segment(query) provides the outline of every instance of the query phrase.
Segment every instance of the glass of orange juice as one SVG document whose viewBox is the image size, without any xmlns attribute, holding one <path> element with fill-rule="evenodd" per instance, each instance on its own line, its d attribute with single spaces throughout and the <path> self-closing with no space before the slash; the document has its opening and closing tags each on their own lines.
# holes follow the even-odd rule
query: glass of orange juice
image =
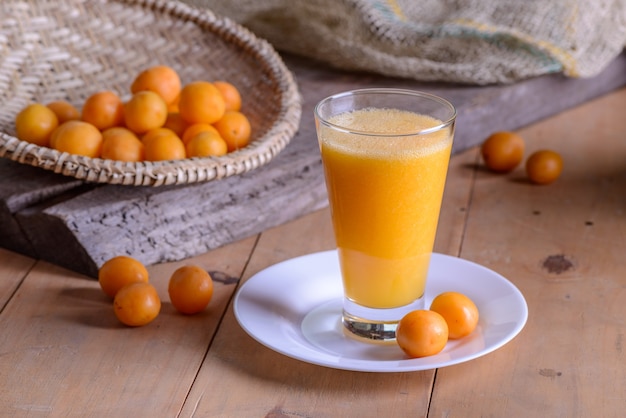
<svg viewBox="0 0 626 418">
<path fill-rule="evenodd" d="M 342 322 L 350 334 L 370 340 L 394 341 L 397 323 L 407 312 L 424 308 L 424 295 L 429 264 L 433 248 L 454 133 L 456 110 L 450 102 L 431 94 L 408 90 L 379 88 L 356 90 L 333 95 L 318 103 L 314 112 L 341 271 L 344 293 Z"/>
</svg>

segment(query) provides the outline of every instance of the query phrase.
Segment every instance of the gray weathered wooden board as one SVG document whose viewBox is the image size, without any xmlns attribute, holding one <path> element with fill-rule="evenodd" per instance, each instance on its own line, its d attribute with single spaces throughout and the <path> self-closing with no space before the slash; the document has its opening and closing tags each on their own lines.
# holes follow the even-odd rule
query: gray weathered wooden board
<svg viewBox="0 0 626 418">
<path fill-rule="evenodd" d="M 97 188 L 60 203 L 42 208 L 34 207 L 18 212 L 16 217 L 39 257 L 91 276 L 97 274 L 97 267 L 113 255 L 126 254 L 133 256 L 147 264 L 182 259 L 252 235 L 267 227 L 282 224 L 301 214 L 308 213 L 325 205 L 326 198 L 319 157 L 299 158 L 302 153 L 308 152 L 305 141 L 296 141 L 281 154 L 281 159 L 259 170 L 215 182 L 187 186 L 149 187 L 107 186 Z"/>
<path fill-rule="evenodd" d="M 626 85 L 626 56 L 622 55 L 599 76 L 589 79 L 569 79 L 559 76 L 545 76 L 511 85 L 483 87 L 425 84 L 409 80 L 385 78 L 377 75 L 340 72 L 303 58 L 288 56 L 284 59 L 297 78 L 303 100 L 303 113 L 299 131 L 285 150 L 266 166 L 240 176 L 203 184 L 159 188 L 101 185 L 89 185 L 45 171 L 4 160 L 0 162 L 0 174 L 3 180 L 0 187 L 0 246 L 52 262 L 93 277 L 103 261 L 116 254 L 129 254 L 148 264 L 182 259 L 254 234 L 325 206 L 326 196 L 313 119 L 313 107 L 323 97 L 349 89 L 373 87 L 412 88 L 436 93 L 452 101 L 459 108 L 454 153 L 478 144 L 494 130 L 516 129 Z"/>
<path fill-rule="evenodd" d="M 65 177 L 33 167 L 25 165 L 5 159 L 0 159 L 0 246 L 32 257 L 36 257 L 35 249 L 23 233 L 16 219 L 13 215 L 34 204 L 45 202 L 73 189 L 77 189 L 83 186 L 82 182 L 73 178 Z"/>
</svg>

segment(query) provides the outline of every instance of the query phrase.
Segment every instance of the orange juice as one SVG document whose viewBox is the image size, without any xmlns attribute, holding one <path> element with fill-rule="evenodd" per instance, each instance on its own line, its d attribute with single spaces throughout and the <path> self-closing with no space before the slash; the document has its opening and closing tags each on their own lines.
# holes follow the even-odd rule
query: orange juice
<svg viewBox="0 0 626 418">
<path fill-rule="evenodd" d="M 344 127 L 346 131 L 335 130 L 322 126 L 318 127 L 321 151 L 346 297 L 359 305 L 371 308 L 393 308 L 410 304 L 422 296 L 425 290 L 426 276 L 433 247 L 452 143 L 452 131 L 450 127 L 430 133 L 412 136 L 408 134 L 441 125 L 441 121 L 428 116 L 405 111 L 385 109 L 366 109 L 339 114 L 330 119 L 330 123 Z M 374 133 L 379 136 L 355 133 L 355 131 Z"/>
</svg>

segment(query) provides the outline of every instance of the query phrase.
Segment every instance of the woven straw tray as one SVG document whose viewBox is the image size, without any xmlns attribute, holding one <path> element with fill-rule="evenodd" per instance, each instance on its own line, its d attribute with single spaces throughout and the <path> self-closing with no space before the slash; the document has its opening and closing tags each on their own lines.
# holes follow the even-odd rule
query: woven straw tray
<svg viewBox="0 0 626 418">
<path fill-rule="evenodd" d="M 3 0 L 0 6 L 0 156 L 90 182 L 130 185 L 176 185 L 215 180 L 249 171 L 267 163 L 287 145 L 298 129 L 301 113 L 300 95 L 293 77 L 271 45 L 234 22 L 209 11 L 171 0 L 45 0 L 29 1 Z M 125 100 L 129 97 L 132 80 L 140 70 L 159 64 L 169 65 L 177 70 L 183 83 L 198 80 L 227 80 L 237 86 L 242 93 L 242 111 L 249 117 L 252 127 L 252 142 L 246 147 L 221 157 L 190 158 L 185 160 L 130 163 L 71 155 L 15 139 L 14 118 L 25 105 L 35 102 L 46 103 L 55 100 L 66 100 L 78 107 L 90 95 L 100 90 L 113 90 Z"/>
</svg>

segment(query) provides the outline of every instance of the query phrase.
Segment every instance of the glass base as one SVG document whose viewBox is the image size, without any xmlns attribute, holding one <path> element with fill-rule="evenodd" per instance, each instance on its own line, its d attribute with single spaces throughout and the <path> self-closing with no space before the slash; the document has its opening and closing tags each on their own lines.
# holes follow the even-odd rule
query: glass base
<svg viewBox="0 0 626 418">
<path fill-rule="evenodd" d="M 398 308 L 380 309 L 367 308 L 357 304 L 344 297 L 342 320 L 343 325 L 350 334 L 359 338 L 379 342 L 394 341 L 396 337 L 395 332 L 399 321 L 408 313 L 414 310 L 420 309 L 424 309 L 425 304 L 423 296 L 412 303 Z"/>
</svg>

